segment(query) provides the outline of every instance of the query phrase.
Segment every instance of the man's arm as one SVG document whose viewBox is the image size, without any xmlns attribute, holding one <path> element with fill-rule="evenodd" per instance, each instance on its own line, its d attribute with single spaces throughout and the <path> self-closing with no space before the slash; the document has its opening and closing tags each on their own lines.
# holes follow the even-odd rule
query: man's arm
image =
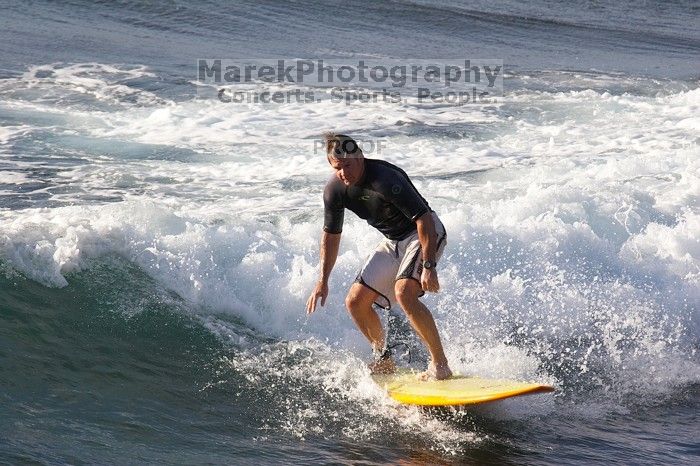
<svg viewBox="0 0 700 466">
<path fill-rule="evenodd" d="M 426 212 L 416 220 L 417 230 L 422 252 L 422 260 L 425 261 L 435 262 L 437 245 L 437 237 L 434 220 L 430 212 Z M 429 269 L 424 268 L 421 277 L 421 285 L 424 291 L 435 292 L 439 291 L 439 284 L 436 270 L 434 267 Z"/>
<path fill-rule="evenodd" d="M 330 233 L 323 231 L 321 239 L 320 248 L 321 276 L 313 291 L 308 299 L 306 309 L 308 315 L 315 312 L 317 300 L 321 297 L 321 306 L 325 306 L 325 301 L 328 294 L 328 281 L 332 270 L 336 261 L 338 253 L 341 235 L 340 233 Z"/>
</svg>

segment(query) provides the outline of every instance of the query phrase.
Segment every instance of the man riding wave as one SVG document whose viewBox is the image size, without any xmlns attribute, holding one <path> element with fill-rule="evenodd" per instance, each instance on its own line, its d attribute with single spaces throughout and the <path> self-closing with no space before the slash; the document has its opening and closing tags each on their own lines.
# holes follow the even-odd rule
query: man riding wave
<svg viewBox="0 0 700 466">
<path fill-rule="evenodd" d="M 355 140 L 346 135 L 330 133 L 325 135 L 327 158 L 334 171 L 324 189 L 324 226 L 320 245 L 321 275 L 307 302 L 306 311 L 311 315 L 315 310 L 319 298 L 323 307 L 328 294 L 328 280 L 338 254 L 345 209 L 349 209 L 381 232 L 385 237 L 363 265 L 345 300 L 346 306 L 357 326 L 369 341 L 376 358 L 370 366 L 372 373 L 389 373 L 395 371 L 395 364 L 386 346 L 386 337 L 379 318 L 372 304 L 388 309 L 397 302 L 406 314 L 411 325 L 427 347 L 431 360 L 423 378 L 447 379 L 452 375 L 432 314 L 419 299 L 426 292 L 439 292 L 439 283 L 436 267 L 446 243 L 446 232 L 440 220 L 414 186 L 405 172 L 396 166 L 385 161 L 365 158 Z"/>
</svg>

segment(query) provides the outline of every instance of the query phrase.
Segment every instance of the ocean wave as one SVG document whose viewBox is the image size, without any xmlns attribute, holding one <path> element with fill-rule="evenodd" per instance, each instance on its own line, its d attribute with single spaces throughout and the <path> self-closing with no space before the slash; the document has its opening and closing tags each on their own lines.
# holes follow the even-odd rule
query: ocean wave
<svg viewBox="0 0 700 466">
<path fill-rule="evenodd" d="M 547 77 L 539 74 L 537 88 L 515 91 L 500 108 L 374 104 L 333 106 L 327 101 L 309 105 L 227 107 L 199 99 L 164 102 L 121 100 L 107 111 L 92 100 L 80 109 L 64 106 L 54 110 L 39 99 L 12 97 L 0 104 L 20 121 L 5 131 L 4 163 L 10 172 L 30 173 L 19 166 L 28 163 L 55 188 L 41 187 L 59 206 L 10 190 L 5 199 L 24 196 L 25 205 L 0 209 L 0 257 L 4 266 L 46 286 L 70 289 L 76 277 L 90 276 L 94 261 L 116 254 L 196 309 L 208 331 L 239 349 L 244 344 L 245 332 L 228 331 L 230 319 L 276 342 L 298 342 L 316 338 L 358 363 L 368 352 L 366 344 L 343 309 L 344 295 L 362 260 L 380 238 L 360 220 L 348 215 L 327 307 L 308 318 L 303 313 L 305 300 L 317 278 L 322 183 L 329 173 L 323 153 L 314 151 L 314 137 L 323 129 L 345 128 L 352 134 L 387 140 L 385 151 L 374 155 L 405 167 L 445 223 L 450 240 L 439 270 L 444 292 L 426 299 L 444 333 L 448 355 L 457 371 L 503 377 L 546 380 L 559 386 L 565 399 L 596 406 L 612 398 L 611 411 L 635 403 L 655 403 L 676 390 L 698 382 L 698 221 L 697 120 L 698 89 L 687 84 L 662 93 L 663 83 L 648 81 L 644 92 L 609 93 L 602 89 L 575 89 L 590 85 L 591 76 L 566 75 L 569 90 L 541 88 Z M 68 67 L 60 83 L 31 74 L 28 81 L 41 80 L 57 93 L 73 93 L 81 84 L 81 66 Z M 90 79 L 110 83 L 120 67 L 89 67 Z M 104 97 L 90 92 L 88 99 Z"/>
</svg>

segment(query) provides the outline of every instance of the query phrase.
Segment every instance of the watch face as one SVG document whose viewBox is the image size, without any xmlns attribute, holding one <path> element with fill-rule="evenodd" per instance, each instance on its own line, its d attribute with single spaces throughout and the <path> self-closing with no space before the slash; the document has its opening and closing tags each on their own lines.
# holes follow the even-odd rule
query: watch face
<svg viewBox="0 0 700 466">
<path fill-rule="evenodd" d="M 429 261 L 424 261 L 423 263 L 423 267 L 427 269 L 433 268 L 435 264 L 433 262 Z"/>
</svg>

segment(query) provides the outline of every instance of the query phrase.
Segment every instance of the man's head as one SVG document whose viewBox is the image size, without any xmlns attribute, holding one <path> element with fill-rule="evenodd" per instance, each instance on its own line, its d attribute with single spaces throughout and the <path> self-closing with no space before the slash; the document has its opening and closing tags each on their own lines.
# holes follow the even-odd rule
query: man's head
<svg viewBox="0 0 700 466">
<path fill-rule="evenodd" d="M 335 171 L 337 176 L 346 186 L 350 186 L 356 183 L 362 176 L 364 172 L 364 157 L 361 149 L 355 140 L 348 136 L 342 134 L 330 133 L 325 133 L 324 138 L 328 161 Z"/>
</svg>

